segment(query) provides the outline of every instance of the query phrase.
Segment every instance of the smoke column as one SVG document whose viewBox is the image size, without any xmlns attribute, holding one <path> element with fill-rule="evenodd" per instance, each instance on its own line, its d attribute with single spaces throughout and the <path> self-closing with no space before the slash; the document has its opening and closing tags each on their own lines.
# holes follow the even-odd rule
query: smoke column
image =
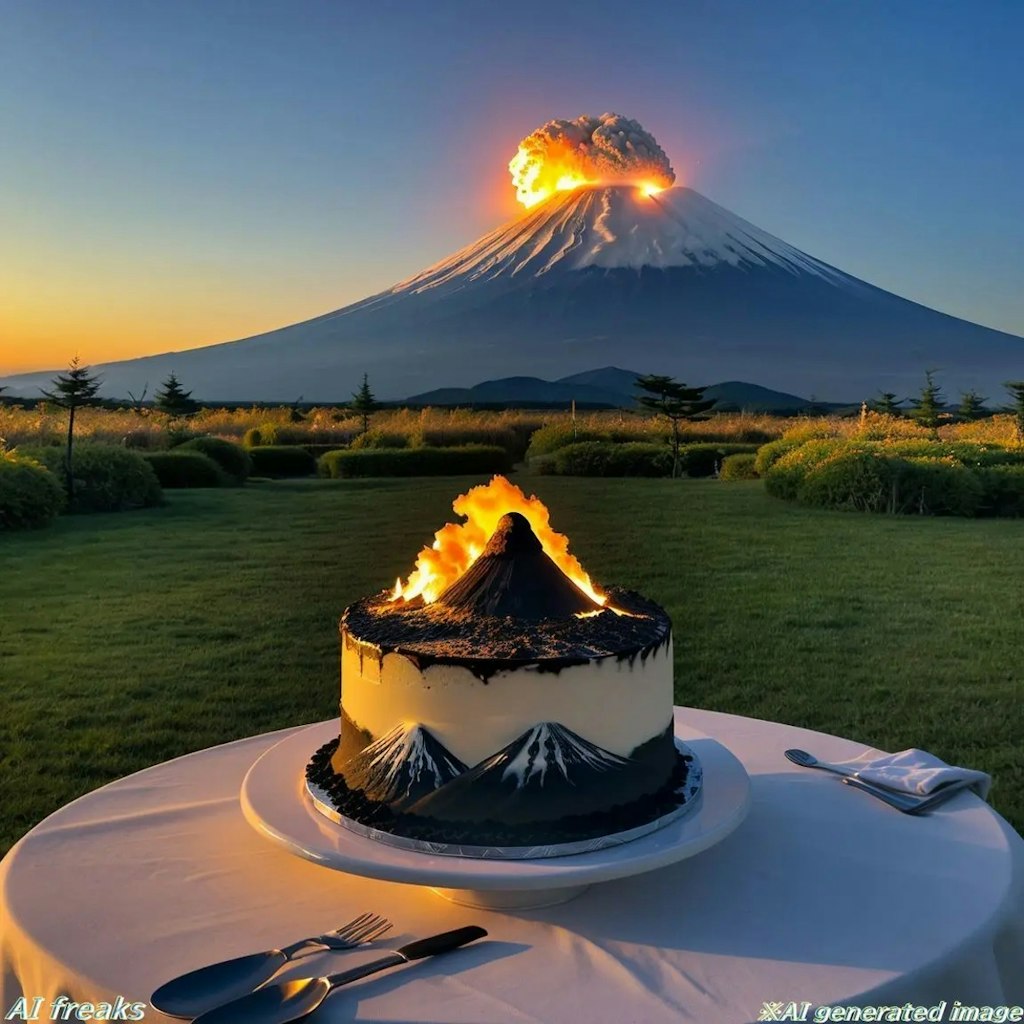
<svg viewBox="0 0 1024 1024">
<path fill-rule="evenodd" d="M 552 120 L 523 139 L 509 166 L 519 201 L 529 208 L 556 191 L 573 188 L 586 183 L 634 183 L 659 189 L 669 187 L 675 181 L 675 174 L 666 155 L 652 135 L 636 121 L 614 113 L 606 113 L 598 117 L 582 115 L 574 120 Z"/>
</svg>

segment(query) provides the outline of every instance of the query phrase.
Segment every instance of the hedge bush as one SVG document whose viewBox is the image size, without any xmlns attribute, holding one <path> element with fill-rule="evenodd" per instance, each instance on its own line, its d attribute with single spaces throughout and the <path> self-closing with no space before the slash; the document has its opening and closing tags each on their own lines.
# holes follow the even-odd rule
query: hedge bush
<svg viewBox="0 0 1024 1024">
<path fill-rule="evenodd" d="M 301 447 L 285 445 L 261 445 L 249 449 L 249 455 L 252 461 L 252 476 L 280 478 L 312 476 L 317 472 L 317 462 L 313 455 Z"/>
<path fill-rule="evenodd" d="M 775 496 L 819 507 L 900 514 L 973 516 L 986 515 L 1018 516 L 1024 514 L 1024 451 L 962 442 L 949 443 L 918 439 L 879 440 L 814 439 L 784 451 L 776 448 L 774 460 L 762 459 L 763 448 L 754 464 L 769 463 L 765 477 L 766 491 Z"/>
<path fill-rule="evenodd" d="M 983 495 L 979 510 L 980 515 L 1007 517 L 1024 517 L 1024 465 L 1001 465 L 981 469 L 975 472 L 983 488 Z"/>
<path fill-rule="evenodd" d="M 354 450 L 373 449 L 401 449 L 412 447 L 410 436 L 403 432 L 372 429 L 354 438 L 349 447 Z"/>
<path fill-rule="evenodd" d="M 571 423 L 563 421 L 556 421 L 541 427 L 532 433 L 527 453 L 529 457 L 551 454 L 567 446 L 579 443 L 593 441 L 609 442 L 611 438 L 607 433 L 590 429 L 574 429 Z"/>
<path fill-rule="evenodd" d="M 106 445 L 78 444 L 73 451 L 73 471 L 75 483 L 75 496 L 69 511 L 77 513 L 120 511 L 160 505 L 162 493 L 158 478 L 144 456 L 122 447 Z M 61 447 L 34 448 L 29 454 L 41 461 L 56 477 L 66 492 L 65 450 Z"/>
<path fill-rule="evenodd" d="M 162 488 L 204 488 L 225 486 L 229 479 L 219 464 L 210 457 L 200 451 L 182 450 L 183 446 L 171 451 L 147 453 L 143 456 L 155 472 Z"/>
<path fill-rule="evenodd" d="M 553 472 L 560 475 L 606 477 L 662 477 L 672 475 L 672 453 L 665 445 L 636 442 L 620 444 L 590 441 L 565 446 L 555 451 L 553 458 Z"/>
<path fill-rule="evenodd" d="M 330 452 L 321 457 L 319 464 L 320 476 L 336 478 L 476 474 L 506 472 L 511 469 L 511 458 L 504 449 L 496 446 L 468 445 L 450 448 L 361 449 Z"/>
<path fill-rule="evenodd" d="M 730 455 L 739 454 L 756 454 L 759 445 L 747 443 L 695 443 L 680 445 L 680 453 L 681 473 L 691 477 L 705 477 L 714 475 L 719 469 L 724 459 Z"/>
<path fill-rule="evenodd" d="M 42 527 L 51 522 L 64 507 L 65 494 L 55 476 L 41 463 L 17 452 L 0 450 L 0 530 L 6 529 L 10 530 Z"/>
<path fill-rule="evenodd" d="M 196 451 L 213 460 L 221 469 L 230 483 L 242 485 L 252 472 L 252 460 L 248 451 L 240 445 L 223 439 L 209 436 L 202 436 L 186 442 L 178 447 L 175 451 Z"/>
<path fill-rule="evenodd" d="M 719 478 L 726 481 L 739 480 L 751 480 L 759 478 L 755 467 L 756 453 L 749 452 L 747 453 L 739 453 L 726 456 L 722 461 L 719 473 Z"/>
</svg>

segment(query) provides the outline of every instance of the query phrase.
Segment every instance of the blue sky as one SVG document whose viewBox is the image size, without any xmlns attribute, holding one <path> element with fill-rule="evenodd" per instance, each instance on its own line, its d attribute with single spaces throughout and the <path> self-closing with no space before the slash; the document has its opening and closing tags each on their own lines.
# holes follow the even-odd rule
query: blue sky
<svg viewBox="0 0 1024 1024">
<path fill-rule="evenodd" d="M 669 153 L 680 181 L 821 259 L 907 297 L 993 327 L 1024 334 L 1024 205 L 1020 178 L 1024 160 L 1023 4 L 1006 2 L 684 2 L 671 3 L 263 2 L 168 0 L 0 0 L 0 371 L 57 366 L 77 350 L 87 362 L 230 340 L 337 308 L 409 275 L 518 213 L 506 168 L 520 138 L 550 118 L 614 110 L 641 121 Z"/>
</svg>

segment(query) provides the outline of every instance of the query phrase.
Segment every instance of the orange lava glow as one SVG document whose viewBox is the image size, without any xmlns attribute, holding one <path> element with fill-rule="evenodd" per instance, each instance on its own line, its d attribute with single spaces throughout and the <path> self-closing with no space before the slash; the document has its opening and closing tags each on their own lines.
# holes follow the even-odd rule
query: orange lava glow
<svg viewBox="0 0 1024 1024">
<path fill-rule="evenodd" d="M 650 182 L 646 182 L 640 185 L 640 191 L 644 196 L 649 197 L 664 191 L 664 187 Z"/>
<path fill-rule="evenodd" d="M 559 147 L 552 160 L 553 152 L 549 151 L 542 155 L 521 144 L 509 165 L 518 200 L 526 208 L 533 207 L 558 191 L 568 191 L 592 183 L 579 171 L 578 160 L 568 146 Z"/>
<path fill-rule="evenodd" d="M 606 605 L 607 598 L 596 589 L 576 558 L 570 554 L 568 538 L 552 530 L 547 507 L 534 495 L 528 496 L 502 476 L 495 476 L 488 484 L 475 487 L 453 501 L 453 510 L 468 521 L 461 524 L 448 524 L 436 533 L 433 543 L 420 551 L 415 569 L 404 584 L 399 578 L 391 595 L 391 601 L 410 600 L 419 596 L 427 603 L 432 603 L 473 564 L 482 552 L 502 516 L 511 512 L 519 512 L 528 520 L 544 551 L 575 584 L 599 605 Z"/>
</svg>

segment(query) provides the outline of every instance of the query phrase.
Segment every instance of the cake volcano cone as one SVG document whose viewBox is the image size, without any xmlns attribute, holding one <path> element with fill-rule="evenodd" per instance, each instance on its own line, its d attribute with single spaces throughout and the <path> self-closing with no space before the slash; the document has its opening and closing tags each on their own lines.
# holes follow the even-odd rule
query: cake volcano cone
<svg viewBox="0 0 1024 1024">
<path fill-rule="evenodd" d="M 579 588 L 544 551 L 528 520 L 521 513 L 511 512 L 501 518 L 484 551 L 465 573 L 439 596 L 436 605 L 477 615 L 515 618 L 529 620 L 565 619 L 580 613 L 600 611 L 602 607 Z"/>
</svg>

